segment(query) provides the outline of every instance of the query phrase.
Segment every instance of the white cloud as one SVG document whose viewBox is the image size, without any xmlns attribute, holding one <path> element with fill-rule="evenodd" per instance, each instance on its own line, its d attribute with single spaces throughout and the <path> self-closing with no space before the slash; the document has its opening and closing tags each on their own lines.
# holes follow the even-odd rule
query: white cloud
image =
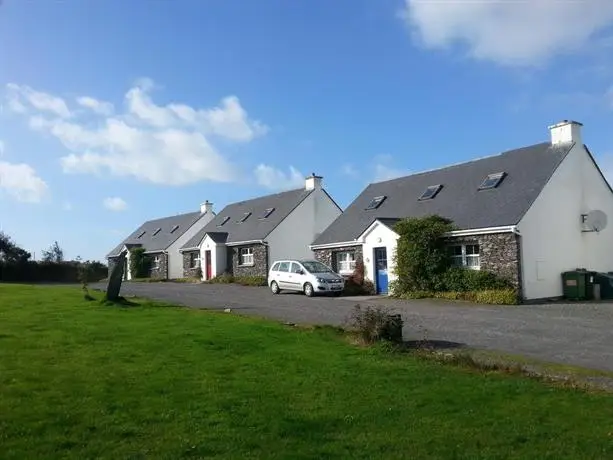
<svg viewBox="0 0 613 460">
<path fill-rule="evenodd" d="M 422 44 L 429 48 L 447 48 L 455 44 L 466 44 L 470 56 L 479 59 L 494 61 L 504 65 L 537 65 L 556 55 L 577 51 L 598 33 L 613 23 L 613 2 L 608 0 L 572 1 L 550 0 L 530 0 L 523 1 L 501 0 L 461 1 L 405 0 L 405 5 L 400 14 Z"/>
<path fill-rule="evenodd" d="M 128 91 L 125 98 L 126 105 L 124 113 L 102 116 L 109 107 L 89 96 L 80 98 L 81 104 L 97 109 L 98 118 L 82 120 L 75 116 L 70 119 L 62 116 L 50 117 L 28 99 L 19 100 L 29 114 L 28 122 L 32 129 L 56 137 L 70 152 L 59 160 L 65 173 L 97 174 L 108 173 L 118 176 L 129 176 L 152 183 L 179 186 L 206 180 L 218 182 L 230 182 L 238 179 L 237 170 L 233 164 L 220 154 L 210 140 L 214 135 L 235 142 L 248 142 L 266 133 L 268 128 L 260 122 L 250 119 L 236 96 L 224 98 L 219 107 L 200 109 L 181 104 L 156 105 L 148 94 L 155 86 L 151 80 L 142 79 Z M 18 86 L 11 83 L 8 87 L 10 99 Z M 19 107 L 9 106 L 16 112 L 23 113 Z M 47 95 L 47 100 L 55 97 Z"/>
<path fill-rule="evenodd" d="M 34 90 L 28 86 L 9 83 L 7 86 L 9 104 L 9 108 L 17 112 L 22 113 L 26 111 L 28 106 L 36 110 L 49 113 L 63 118 L 67 118 L 71 116 L 71 112 L 63 99 L 46 93 Z"/>
<path fill-rule="evenodd" d="M 373 164 L 374 175 L 373 182 L 379 182 L 389 180 L 405 176 L 409 174 L 409 172 L 392 166 L 393 159 L 391 155 L 387 154 L 377 155 L 374 159 L 374 166 Z"/>
<path fill-rule="evenodd" d="M 110 103 L 98 100 L 94 98 L 88 96 L 85 96 L 77 98 L 77 103 L 83 107 L 91 110 L 95 113 L 101 115 L 110 115 L 113 113 L 114 109 L 113 105 Z"/>
<path fill-rule="evenodd" d="M 289 167 L 289 171 L 286 173 L 281 170 L 265 164 L 261 164 L 256 167 L 255 172 L 256 179 L 259 185 L 263 186 L 272 190 L 288 190 L 304 186 L 305 177 L 302 173 L 292 166 Z"/>
<path fill-rule="evenodd" d="M 341 170 L 342 174 L 346 175 L 350 177 L 357 177 L 359 174 L 357 170 L 354 165 L 350 164 L 346 164 L 342 166 Z"/>
<path fill-rule="evenodd" d="M 4 192 L 19 201 L 33 203 L 40 202 L 48 190 L 47 184 L 38 176 L 36 172 L 30 165 L 23 163 L 11 163 L 0 160 L 0 192 Z"/>
<path fill-rule="evenodd" d="M 103 200 L 103 206 L 107 209 L 113 211 L 123 211 L 127 209 L 127 204 L 122 198 L 118 197 L 108 197 Z"/>
</svg>

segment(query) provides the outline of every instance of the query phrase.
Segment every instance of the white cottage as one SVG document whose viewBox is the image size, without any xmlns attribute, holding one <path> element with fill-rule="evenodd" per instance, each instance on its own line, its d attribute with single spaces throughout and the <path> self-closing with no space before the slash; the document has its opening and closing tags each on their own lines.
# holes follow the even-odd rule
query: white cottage
<svg viewBox="0 0 613 460">
<path fill-rule="evenodd" d="M 393 260 L 398 236 L 392 228 L 399 219 L 437 214 L 452 220 L 459 229 L 450 234 L 450 250 L 457 265 L 472 269 L 489 270 L 507 278 L 517 286 L 524 300 L 562 297 L 561 272 L 580 268 L 599 271 L 613 271 L 613 224 L 607 227 L 607 216 L 613 216 L 613 191 L 581 137 L 582 123 L 566 120 L 549 127 L 551 140 L 477 160 L 369 185 L 351 204 L 311 245 L 318 259 L 345 274 L 351 273 L 358 257 L 364 260 L 366 277 L 374 281 L 378 293 L 387 294 L 389 281 L 395 278 Z"/>
</svg>

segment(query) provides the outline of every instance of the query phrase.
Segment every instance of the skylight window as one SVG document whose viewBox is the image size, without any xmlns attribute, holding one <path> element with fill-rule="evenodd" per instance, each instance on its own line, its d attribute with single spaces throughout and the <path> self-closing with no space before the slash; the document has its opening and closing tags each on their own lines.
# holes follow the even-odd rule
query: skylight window
<svg viewBox="0 0 613 460">
<path fill-rule="evenodd" d="M 230 218 L 230 216 L 226 216 L 218 225 L 218 227 L 220 227 L 224 225 Z"/>
<path fill-rule="evenodd" d="M 442 188 L 442 184 L 440 184 L 436 185 L 428 186 L 426 189 L 419 198 L 418 200 L 422 201 L 423 200 L 433 199 L 438 193 Z"/>
<path fill-rule="evenodd" d="M 264 211 L 264 212 L 260 217 L 260 219 L 265 219 L 269 217 L 275 209 L 276 208 L 269 208 Z"/>
<path fill-rule="evenodd" d="M 141 231 L 143 232 L 139 234 L 137 238 L 139 239 L 143 236 L 145 235 L 146 231 Z"/>
<path fill-rule="evenodd" d="M 364 209 L 369 210 L 373 210 L 378 208 L 386 198 L 386 196 L 378 196 L 374 198 L 373 198 L 369 205 Z"/>
<path fill-rule="evenodd" d="M 480 186 L 478 190 L 483 190 L 495 188 L 499 185 L 506 175 L 505 171 L 493 174 L 489 174 Z"/>
<path fill-rule="evenodd" d="M 245 212 L 243 216 L 240 220 L 237 221 L 237 223 L 242 223 L 246 221 L 248 217 L 253 213 L 249 212 Z"/>
<path fill-rule="evenodd" d="M 179 227 L 179 225 L 175 225 L 171 230 L 170 232 L 171 234 L 175 232 Z"/>
<path fill-rule="evenodd" d="M 157 228 L 153 233 L 152 236 L 154 236 L 158 234 L 161 230 L 161 228 Z"/>
</svg>

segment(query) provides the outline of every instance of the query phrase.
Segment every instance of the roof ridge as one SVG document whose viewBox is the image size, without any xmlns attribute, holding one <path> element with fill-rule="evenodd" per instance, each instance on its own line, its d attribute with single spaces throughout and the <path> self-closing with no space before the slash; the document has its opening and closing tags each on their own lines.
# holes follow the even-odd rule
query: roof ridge
<svg viewBox="0 0 613 460">
<path fill-rule="evenodd" d="M 420 171 L 414 173 L 391 179 L 376 182 L 372 182 L 368 185 L 375 184 L 380 184 L 405 179 L 407 178 L 442 170 L 465 165 L 492 158 L 497 157 L 510 153 L 525 149 L 534 147 L 549 143 L 550 142 L 545 141 L 538 143 L 524 146 L 516 148 L 503 151 L 495 154 L 483 156 L 466 161 L 448 164 L 444 166 L 429 169 Z"/>
</svg>

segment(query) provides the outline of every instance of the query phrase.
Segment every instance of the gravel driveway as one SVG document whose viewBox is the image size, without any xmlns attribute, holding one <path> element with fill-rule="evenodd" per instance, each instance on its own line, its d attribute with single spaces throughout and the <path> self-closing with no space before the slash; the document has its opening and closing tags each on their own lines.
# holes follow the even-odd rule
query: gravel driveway
<svg viewBox="0 0 613 460">
<path fill-rule="evenodd" d="M 266 288 L 215 284 L 143 283 L 123 283 L 121 295 L 136 295 L 193 307 L 217 309 L 232 308 L 236 313 L 253 315 L 300 323 L 342 325 L 357 302 L 363 305 L 382 305 L 390 307 L 402 314 L 406 326 L 404 332 L 406 339 L 423 339 L 422 328 L 426 330 L 428 339 L 449 341 L 471 347 L 523 355 L 552 362 L 570 364 L 613 372 L 613 304 L 555 304 L 520 306 L 489 306 L 431 301 L 401 301 L 385 298 L 336 298 L 320 297 L 308 298 L 301 294 L 289 293 L 274 295 Z M 104 285 L 93 285 L 100 290 Z"/>
</svg>

